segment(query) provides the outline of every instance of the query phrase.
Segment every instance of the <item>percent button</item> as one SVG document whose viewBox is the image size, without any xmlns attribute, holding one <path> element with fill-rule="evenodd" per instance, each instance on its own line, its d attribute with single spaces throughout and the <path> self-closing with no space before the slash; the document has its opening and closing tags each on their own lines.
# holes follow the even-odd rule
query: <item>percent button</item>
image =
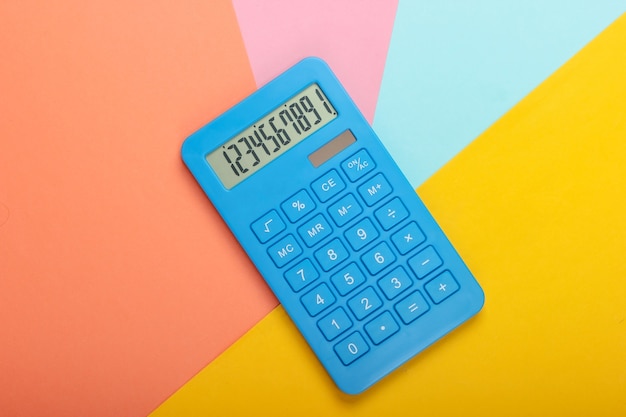
<svg viewBox="0 0 626 417">
<path fill-rule="evenodd" d="M 282 203 L 281 206 L 282 210 L 291 222 L 296 222 L 314 209 L 316 206 L 314 202 L 309 195 L 307 191 L 303 189 Z"/>
<path fill-rule="evenodd" d="M 353 155 L 342 163 L 341 166 L 343 170 L 350 180 L 350 181 L 354 182 L 365 175 L 376 167 L 376 164 L 365 149 L 360 150 L 360 151 Z"/>
</svg>

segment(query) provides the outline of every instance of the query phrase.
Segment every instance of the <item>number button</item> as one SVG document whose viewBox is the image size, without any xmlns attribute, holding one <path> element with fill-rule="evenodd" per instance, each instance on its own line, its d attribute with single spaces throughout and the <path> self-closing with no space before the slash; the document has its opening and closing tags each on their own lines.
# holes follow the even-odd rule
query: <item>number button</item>
<svg viewBox="0 0 626 417">
<path fill-rule="evenodd" d="M 449 271 L 446 271 L 435 278 L 427 283 L 424 288 L 434 303 L 438 304 L 458 290 L 459 286 L 457 282 Z"/>
<path fill-rule="evenodd" d="M 392 192 L 392 188 L 385 178 L 382 174 L 378 174 L 363 184 L 359 187 L 358 186 L 358 191 L 367 205 L 372 206 L 378 202 L 383 198 Z"/>
<path fill-rule="evenodd" d="M 375 162 L 371 158 L 367 151 L 364 149 L 355 154 L 351 157 L 343 162 L 341 166 L 343 170 L 350 180 L 353 182 L 357 180 L 363 176 L 368 173 L 376 167 Z"/>
<path fill-rule="evenodd" d="M 366 278 L 355 263 L 350 263 L 345 267 L 331 277 L 331 281 L 341 296 L 344 296 L 365 282 Z"/>
<path fill-rule="evenodd" d="M 295 239 L 293 235 L 287 235 L 269 248 L 268 253 L 276 265 L 279 268 L 285 265 L 302 253 L 302 249 Z"/>
<path fill-rule="evenodd" d="M 298 232 L 305 244 L 310 248 L 332 233 L 332 228 L 323 216 L 319 214 L 298 228 Z"/>
<path fill-rule="evenodd" d="M 412 280 L 407 274 L 405 270 L 401 267 L 397 267 L 390 273 L 378 281 L 378 284 L 385 296 L 390 300 L 394 298 L 407 289 L 412 285 Z"/>
<path fill-rule="evenodd" d="M 368 218 L 364 219 L 354 226 L 346 231 L 344 235 L 345 235 L 346 239 L 351 246 L 356 252 L 378 237 L 379 233 L 370 220 Z"/>
<path fill-rule="evenodd" d="M 301 190 L 293 196 L 288 199 L 281 204 L 281 207 L 283 211 L 287 216 L 292 223 L 297 221 L 313 210 L 316 206 L 314 202 L 309 195 L 306 190 Z"/>
<path fill-rule="evenodd" d="M 260 242 L 263 243 L 267 242 L 269 240 L 285 229 L 285 224 L 280 218 L 278 214 L 275 210 L 272 210 L 253 223 L 252 223 L 251 227 Z"/>
<path fill-rule="evenodd" d="M 334 349 L 343 364 L 347 366 L 365 354 L 369 351 L 369 347 L 367 343 L 360 333 L 355 332 L 342 341 L 335 345 Z"/>
<path fill-rule="evenodd" d="M 391 240 L 400 253 L 404 255 L 425 241 L 426 237 L 419 227 L 415 222 L 411 222 L 400 230 L 391 236 Z"/>
<path fill-rule="evenodd" d="M 312 183 L 311 186 L 313 190 L 321 202 L 327 201 L 345 188 L 345 184 L 339 175 L 336 170 L 332 170 L 327 173 Z"/>
<path fill-rule="evenodd" d="M 379 209 L 375 211 L 375 216 L 383 229 L 388 230 L 392 228 L 397 224 L 403 220 L 408 217 L 409 214 L 406 208 L 399 198 L 394 198 Z"/>
<path fill-rule="evenodd" d="M 303 296 L 302 295 L 301 301 L 307 311 L 311 316 L 315 316 L 331 306 L 336 300 L 334 296 L 326 284 L 321 284 L 315 288 Z"/>
<path fill-rule="evenodd" d="M 330 207 L 328 211 L 334 222 L 340 227 L 344 225 L 357 216 L 363 211 L 356 199 L 352 194 L 348 194 Z"/>
<path fill-rule="evenodd" d="M 398 332 L 399 326 L 390 313 L 387 311 L 382 314 L 364 326 L 366 332 L 374 344 L 380 344 L 394 334 Z"/>
<path fill-rule="evenodd" d="M 368 287 L 353 298 L 348 301 L 348 305 L 358 320 L 361 320 L 368 316 L 382 306 L 382 302 L 372 287 Z"/>
<path fill-rule="evenodd" d="M 395 305 L 396 312 L 397 312 L 404 323 L 408 324 L 415 320 L 427 312 L 430 308 L 426 301 L 419 291 L 416 291 L 411 294 Z"/>
<path fill-rule="evenodd" d="M 371 274 L 376 274 L 389 265 L 394 262 L 396 258 L 395 256 L 389 247 L 385 242 L 381 242 L 368 252 L 361 257 L 362 261 L 367 268 Z"/>
<path fill-rule="evenodd" d="M 441 265 L 442 265 L 442 261 L 435 250 L 432 246 L 428 246 L 408 261 L 409 265 L 418 278 L 419 279 L 423 278 Z"/>
<path fill-rule="evenodd" d="M 345 260 L 349 256 L 348 252 L 342 243 L 337 239 L 335 239 L 330 242 L 315 252 L 315 257 L 324 271 L 328 271 Z"/>
<path fill-rule="evenodd" d="M 352 322 L 343 308 L 338 308 L 317 322 L 318 326 L 325 337 L 329 341 L 334 339 L 352 327 Z"/>
<path fill-rule="evenodd" d="M 284 276 L 293 291 L 297 292 L 318 278 L 319 278 L 319 274 L 309 259 L 305 259 L 292 268 L 285 272 Z"/>
</svg>

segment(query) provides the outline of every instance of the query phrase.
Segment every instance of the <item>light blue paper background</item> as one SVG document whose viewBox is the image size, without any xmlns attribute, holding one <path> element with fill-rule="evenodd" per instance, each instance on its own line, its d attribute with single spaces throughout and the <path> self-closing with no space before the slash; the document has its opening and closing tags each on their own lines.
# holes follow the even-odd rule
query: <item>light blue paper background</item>
<svg viewBox="0 0 626 417">
<path fill-rule="evenodd" d="M 478 0 L 411 1 L 403 0 L 399 5 L 373 126 L 413 186 L 417 187 L 440 168 L 622 14 L 626 9 L 626 0 L 512 1 Z"/>
</svg>

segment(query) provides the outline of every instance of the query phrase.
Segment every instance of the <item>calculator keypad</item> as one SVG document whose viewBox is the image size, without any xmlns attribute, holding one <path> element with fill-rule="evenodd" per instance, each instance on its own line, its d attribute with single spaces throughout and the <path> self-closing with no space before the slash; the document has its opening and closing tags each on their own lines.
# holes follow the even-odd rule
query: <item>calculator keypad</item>
<svg viewBox="0 0 626 417">
<path fill-rule="evenodd" d="M 376 172 L 377 164 L 365 149 L 361 149 L 313 181 L 308 189 L 301 189 L 280 204 L 280 209 L 270 211 L 252 224 L 252 229 L 261 243 L 268 245 L 267 252 L 293 292 L 299 294 L 300 302 L 321 334 L 343 364 L 347 366 L 401 332 L 402 326 L 408 326 L 449 298 L 461 288 L 450 271 L 443 271 L 444 261 L 435 250 L 401 198 L 394 194 L 394 188 L 382 172 Z M 284 213 L 286 220 L 294 225 L 290 229 L 278 213 Z"/>
</svg>

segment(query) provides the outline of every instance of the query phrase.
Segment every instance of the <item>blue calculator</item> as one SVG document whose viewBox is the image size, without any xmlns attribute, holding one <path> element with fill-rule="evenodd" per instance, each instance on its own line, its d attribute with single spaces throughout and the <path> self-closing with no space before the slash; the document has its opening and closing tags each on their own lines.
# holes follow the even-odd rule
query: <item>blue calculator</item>
<svg viewBox="0 0 626 417">
<path fill-rule="evenodd" d="M 221 215 L 338 387 L 348 394 L 360 393 L 474 315 L 482 308 L 484 297 L 482 289 L 328 66 L 319 58 L 307 58 L 286 71 L 185 140 L 181 150 L 184 162 Z"/>
</svg>

